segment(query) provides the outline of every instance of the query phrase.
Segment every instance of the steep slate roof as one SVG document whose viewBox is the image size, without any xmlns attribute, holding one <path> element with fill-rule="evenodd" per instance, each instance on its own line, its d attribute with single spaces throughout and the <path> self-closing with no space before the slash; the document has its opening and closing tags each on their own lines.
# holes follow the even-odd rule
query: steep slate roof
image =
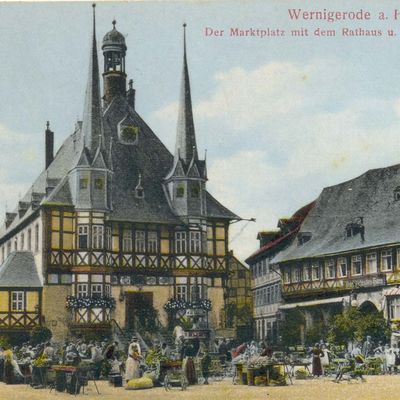
<svg viewBox="0 0 400 400">
<path fill-rule="evenodd" d="M 27 251 L 18 251 L 10 254 L 0 268 L 0 287 L 9 287 L 32 288 L 38 288 L 43 287 L 39 277 L 35 263 L 34 257 L 32 253 Z"/>
<path fill-rule="evenodd" d="M 46 186 L 48 185 L 48 181 L 59 181 L 66 176 L 73 166 L 77 164 L 81 153 L 82 146 L 78 127 L 76 132 L 68 137 L 64 142 L 56 154 L 53 161 L 46 170 L 43 170 L 34 182 L 31 187 L 21 199 L 23 201 L 30 202 L 32 197 L 32 193 L 40 193 L 43 197 L 42 203 L 47 201 L 46 190 Z M 35 209 L 31 207 L 20 217 L 17 215 L 9 227 L 7 229 L 4 223 L 0 226 L 0 237 L 18 226 L 22 222 L 34 213 Z M 19 211 L 16 207 L 15 212 Z M 70 202 L 70 198 L 66 200 Z M 64 204 L 64 198 L 62 202 Z"/>
<path fill-rule="evenodd" d="M 263 246 L 257 250 L 249 257 L 245 260 L 247 263 L 251 263 L 254 259 L 255 258 L 272 249 L 279 244 L 283 244 L 284 242 L 288 241 L 293 238 L 293 236 L 298 232 L 299 226 L 286 234 L 279 237 L 278 238 L 267 243 Z"/>
<path fill-rule="evenodd" d="M 104 111 L 100 110 L 100 93 L 98 63 L 95 33 L 95 22 L 93 19 L 93 32 L 89 68 L 89 76 L 85 102 L 83 123 L 78 123 L 74 133 L 66 139 L 47 169 L 42 172 L 25 195 L 20 201 L 30 204 L 34 194 L 41 194 L 41 204 L 62 205 L 74 205 L 73 200 L 71 182 L 68 178 L 69 172 L 77 166 L 108 166 L 113 171 L 111 189 L 112 209 L 108 219 L 125 221 L 159 223 L 181 223 L 182 221 L 173 213 L 164 190 L 163 182 L 173 166 L 173 156 L 127 101 L 125 97 L 115 97 Z M 182 92 L 185 111 L 190 118 L 179 128 L 181 132 L 193 137 L 191 144 L 195 145 L 194 131 L 190 98 L 190 93 L 185 50 Z M 206 195 L 207 217 L 234 220 L 240 218 L 223 206 L 207 192 Z M 139 136 L 136 144 L 124 144 L 118 136 L 118 124 L 128 118 L 135 125 L 139 127 Z M 0 227 L 0 238 L 15 228 L 35 212 L 38 208 L 30 206 L 20 217 L 17 206 L 14 212 L 16 216 L 8 227 L 4 224 Z M 144 190 L 144 198 L 135 198 L 135 188 L 138 183 L 139 174 L 141 174 L 141 183 Z M 196 165 L 202 174 L 206 175 L 205 161 L 196 160 Z M 189 145 L 188 152 L 197 159 L 197 150 Z M 94 154 L 100 154 L 95 160 L 96 165 L 92 165 Z M 85 144 L 91 147 L 91 152 L 86 149 Z M 100 148 L 101 153 L 95 152 Z M 97 143 L 100 147 L 95 148 Z"/>
<path fill-rule="evenodd" d="M 288 245 L 300 229 L 301 224 L 307 215 L 314 206 L 315 202 L 311 202 L 297 210 L 290 218 L 285 218 L 286 223 L 292 223 L 292 229 L 285 233 L 278 231 L 276 233 L 277 237 L 274 239 L 268 242 L 253 253 L 245 260 L 248 264 L 249 263 L 253 262 L 255 258 L 267 252 L 268 252 L 276 247 L 275 251 L 281 250 L 283 246 Z M 263 231 L 258 234 L 264 233 Z M 282 222 L 282 219 L 278 220 Z"/>
<path fill-rule="evenodd" d="M 388 244 L 400 243 L 400 201 L 396 201 L 394 197 L 394 191 L 400 184 L 400 164 L 389 167 L 371 170 L 356 178 L 340 184 L 323 189 L 314 206 L 305 219 L 299 232 L 309 232 L 312 236 L 310 240 L 299 246 L 296 240 L 286 249 L 277 255 L 273 262 L 283 262 L 302 258 L 315 257 Z M 346 234 L 346 225 L 353 223 L 362 223 L 365 232 L 363 241 L 360 233 L 350 238 Z"/>
<path fill-rule="evenodd" d="M 168 203 L 162 184 L 173 163 L 173 156 L 138 114 L 128 104 L 124 98 L 120 97 L 114 99 L 105 113 L 104 118 L 107 122 L 104 128 L 107 143 L 113 137 L 112 156 L 113 172 L 112 187 L 112 211 L 109 219 L 116 220 L 127 220 L 141 222 L 180 223 L 180 219 L 174 215 Z M 125 118 L 128 113 L 135 125 L 139 127 L 139 135 L 137 143 L 132 145 L 123 144 L 118 140 L 117 127 L 118 123 Z M 223 206 L 207 192 L 207 217 L 234 219 L 239 218 Z M 139 175 L 141 173 L 141 184 L 144 190 L 144 198 L 135 198 L 135 188 L 138 183 Z"/>
</svg>

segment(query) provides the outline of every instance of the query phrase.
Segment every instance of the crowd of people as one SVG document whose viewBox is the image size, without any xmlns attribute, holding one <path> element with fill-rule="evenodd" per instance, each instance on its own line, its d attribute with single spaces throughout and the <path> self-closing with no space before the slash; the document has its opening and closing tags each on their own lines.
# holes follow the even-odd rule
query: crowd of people
<svg viewBox="0 0 400 400">
<path fill-rule="evenodd" d="M 101 374 L 106 374 L 112 371 L 120 371 L 123 365 L 118 342 L 105 340 L 101 341 L 92 341 L 76 340 L 67 342 L 63 345 L 58 345 L 54 344 L 50 341 L 34 346 L 28 343 L 22 345 L 6 348 L 0 347 L 0 379 L 9 384 L 28 383 L 35 387 L 40 387 L 43 385 L 40 368 L 49 365 L 59 364 L 64 365 L 78 365 L 83 361 L 93 365 L 94 376 L 97 380 Z"/>
<path fill-rule="evenodd" d="M 185 340 L 182 336 L 177 344 L 170 346 L 164 342 L 152 343 L 150 347 L 136 336 L 132 336 L 127 346 L 122 345 L 116 341 L 108 340 L 89 341 L 82 339 L 70 340 L 61 345 L 48 341 L 35 346 L 28 343 L 18 346 L 4 348 L 0 347 L 0 380 L 8 384 L 29 383 L 36 388 L 41 388 L 44 384 L 41 368 L 56 365 L 66 365 L 73 366 L 90 365 L 93 372 L 93 378 L 97 380 L 101 378 L 107 379 L 112 375 L 120 375 L 126 383 L 132 379 L 140 378 L 146 368 L 146 353 L 151 350 L 157 350 L 165 359 L 182 360 L 182 367 L 186 374 L 188 383 L 193 384 L 197 383 L 193 360 L 200 355 L 202 362 L 202 372 L 205 379 L 204 383 L 208 384 L 208 371 L 210 363 L 209 346 L 198 340 Z M 225 355 L 230 353 L 225 340 L 223 338 L 218 354 Z"/>
<path fill-rule="evenodd" d="M 67 365 L 78 366 L 84 363 L 91 366 L 94 379 L 107 378 L 111 375 L 119 375 L 125 382 L 141 377 L 146 367 L 145 358 L 148 351 L 155 351 L 166 359 L 173 360 L 182 360 L 182 368 L 189 384 L 197 383 L 194 360 L 201 360 L 201 370 L 204 384 L 208 384 L 209 371 L 211 360 L 210 353 L 224 364 L 235 365 L 260 357 L 271 358 L 276 355 L 266 341 L 237 343 L 232 339 L 218 338 L 209 343 L 195 339 L 186 339 L 179 334 L 171 345 L 161 342 L 153 343 L 150 349 L 138 336 L 133 336 L 126 347 L 114 340 L 70 340 L 61 345 L 48 341 L 35 346 L 29 343 L 14 347 L 0 348 L 0 379 L 6 383 L 29 383 L 33 386 L 39 388 L 43 386 L 41 367 L 53 365 Z M 345 373 L 352 373 L 363 380 L 360 366 L 369 358 L 380 360 L 380 373 L 396 373 L 400 365 L 400 350 L 397 344 L 384 344 L 380 342 L 375 345 L 369 335 L 364 342 L 354 343 L 346 347 L 338 348 L 322 341 L 309 348 L 304 350 L 304 358 L 309 360 L 314 378 L 334 373 L 334 382 L 339 382 Z M 331 368 L 335 362 L 336 370 Z M 286 357 L 291 355 L 289 350 Z"/>
<path fill-rule="evenodd" d="M 308 355 L 310 356 L 312 365 L 312 376 L 319 377 L 324 375 L 330 370 L 329 366 L 331 365 L 332 361 L 340 359 L 344 360 L 339 363 L 339 370 L 334 381 L 340 380 L 344 372 L 354 371 L 358 371 L 358 377 L 363 378 L 361 371 L 367 359 L 372 358 L 379 360 L 380 369 L 380 373 L 385 374 L 392 374 L 397 372 L 400 365 L 400 349 L 396 343 L 389 344 L 389 343 L 384 344 L 380 340 L 376 346 L 372 340 L 371 336 L 367 336 L 364 342 L 349 343 L 346 349 L 341 349 L 324 342 L 322 340 L 311 348 L 308 349 Z"/>
</svg>

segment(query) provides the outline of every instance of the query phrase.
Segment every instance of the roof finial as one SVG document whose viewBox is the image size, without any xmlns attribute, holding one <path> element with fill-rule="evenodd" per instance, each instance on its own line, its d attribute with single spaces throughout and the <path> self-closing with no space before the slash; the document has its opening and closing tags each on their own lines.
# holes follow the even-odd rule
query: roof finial
<svg viewBox="0 0 400 400">
<path fill-rule="evenodd" d="M 95 11 L 96 4 L 94 3 L 92 4 L 93 12 L 93 35 L 95 36 Z"/>
<path fill-rule="evenodd" d="M 117 24 L 115 17 L 112 22 L 113 26 L 113 29 L 117 29 L 115 28 L 116 22 Z"/>
<path fill-rule="evenodd" d="M 184 32 L 184 57 L 186 60 L 186 28 L 187 24 L 185 23 L 183 24 Z"/>
<path fill-rule="evenodd" d="M 48 120 L 46 123 L 46 128 L 48 131 L 50 127 L 50 123 Z"/>
<path fill-rule="evenodd" d="M 130 79 L 129 82 L 129 89 L 133 89 L 133 79 Z"/>
</svg>

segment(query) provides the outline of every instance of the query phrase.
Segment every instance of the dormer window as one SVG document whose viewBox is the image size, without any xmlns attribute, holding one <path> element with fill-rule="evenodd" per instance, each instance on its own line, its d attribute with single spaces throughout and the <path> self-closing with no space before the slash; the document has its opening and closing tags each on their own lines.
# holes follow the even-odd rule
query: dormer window
<svg viewBox="0 0 400 400">
<path fill-rule="evenodd" d="M 136 187 L 135 188 L 135 197 L 138 198 L 144 198 L 144 189 L 141 184 L 141 174 L 139 174 L 138 179 L 138 183 Z"/>
<path fill-rule="evenodd" d="M 124 144 L 129 145 L 133 145 L 137 144 L 140 132 L 139 128 L 128 114 L 123 120 L 119 122 L 118 127 L 118 131 L 119 141 Z"/>
<path fill-rule="evenodd" d="M 299 246 L 304 244 L 310 240 L 312 236 L 311 232 L 299 232 L 297 236 Z"/>
<path fill-rule="evenodd" d="M 142 188 L 136 188 L 135 190 L 135 194 L 136 198 L 143 198 L 144 196 L 144 189 Z"/>
<path fill-rule="evenodd" d="M 347 224 L 345 229 L 346 235 L 347 237 L 351 237 L 355 236 L 359 234 L 361 235 L 361 239 L 364 240 L 364 236 L 365 228 L 362 222 L 362 218 L 361 217 L 361 221 L 356 223 L 351 223 Z"/>
<path fill-rule="evenodd" d="M 397 186 L 394 190 L 394 199 L 395 201 L 399 201 L 400 199 L 400 186 Z"/>
</svg>

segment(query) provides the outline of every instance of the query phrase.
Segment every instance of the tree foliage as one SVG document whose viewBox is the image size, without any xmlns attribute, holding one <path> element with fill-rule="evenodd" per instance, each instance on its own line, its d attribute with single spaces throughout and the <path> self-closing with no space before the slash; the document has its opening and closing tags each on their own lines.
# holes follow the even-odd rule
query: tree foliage
<svg viewBox="0 0 400 400">
<path fill-rule="evenodd" d="M 296 309 L 285 313 L 285 317 L 282 323 L 280 331 L 283 346 L 298 345 L 301 341 L 301 331 L 305 324 L 305 316 L 300 310 Z"/>
<path fill-rule="evenodd" d="M 251 325 L 253 316 L 252 308 L 249 304 L 245 304 L 239 305 L 232 303 L 227 304 L 225 309 L 226 317 L 226 323 L 228 327 L 233 327 L 236 319 L 237 325 Z"/>
<path fill-rule="evenodd" d="M 363 341 L 366 336 L 371 336 L 372 340 L 376 343 L 380 341 L 386 342 L 390 337 L 391 330 L 388 322 L 384 317 L 381 311 L 375 311 L 363 312 L 354 307 L 350 307 L 342 313 L 335 316 L 330 327 L 328 338 L 329 342 L 336 344 L 345 344 L 349 341 Z"/>
</svg>

